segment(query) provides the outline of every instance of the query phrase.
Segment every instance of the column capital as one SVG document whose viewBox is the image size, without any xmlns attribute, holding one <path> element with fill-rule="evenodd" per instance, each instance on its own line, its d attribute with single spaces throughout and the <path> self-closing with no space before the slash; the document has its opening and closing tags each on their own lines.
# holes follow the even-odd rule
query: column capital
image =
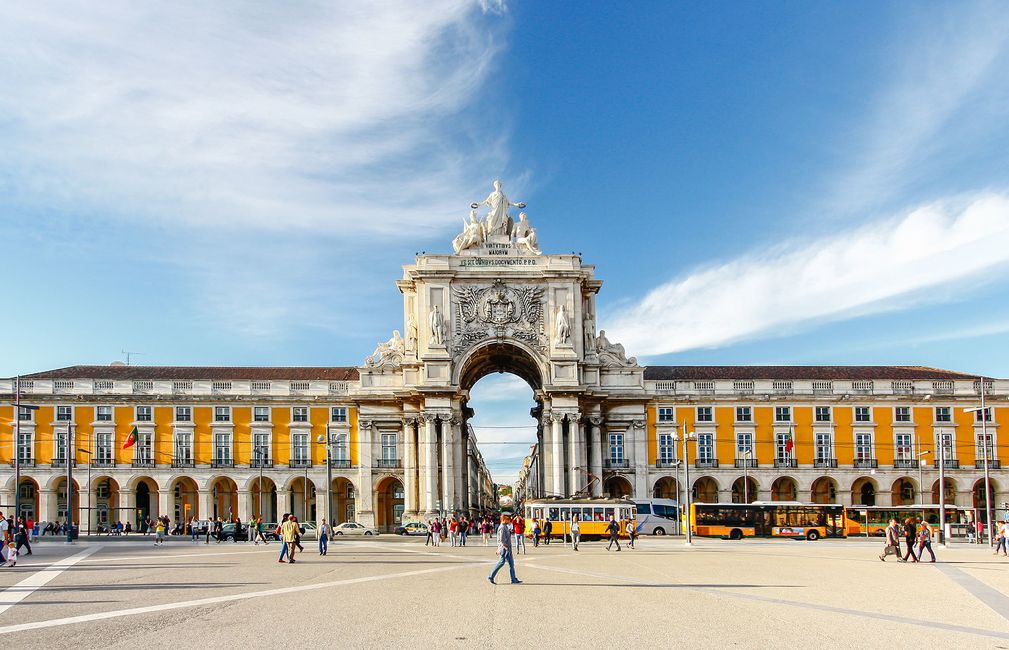
<svg viewBox="0 0 1009 650">
<path fill-rule="evenodd" d="M 602 425 L 604 419 L 600 416 L 594 416 L 587 419 L 593 427 L 598 428 Z"/>
<path fill-rule="evenodd" d="M 369 420 L 359 420 L 358 426 L 360 430 L 371 429 L 373 425 L 373 421 Z"/>
</svg>

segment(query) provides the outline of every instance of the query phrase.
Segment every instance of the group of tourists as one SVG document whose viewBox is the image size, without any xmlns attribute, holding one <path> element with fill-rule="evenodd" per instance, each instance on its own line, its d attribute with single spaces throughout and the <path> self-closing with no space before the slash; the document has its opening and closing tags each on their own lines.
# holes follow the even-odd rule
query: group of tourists
<svg viewBox="0 0 1009 650">
<path fill-rule="evenodd" d="M 29 518 L 19 517 L 15 518 L 12 516 L 5 518 L 0 511 L 0 539 L 2 539 L 2 548 L 0 548 L 0 557 L 3 561 L 0 566 L 7 567 L 14 567 L 22 547 L 26 549 L 26 555 L 32 555 L 30 539 L 36 528 L 36 523 Z"/>
<path fill-rule="evenodd" d="M 447 539 L 452 547 L 460 546 L 466 546 L 468 537 L 477 534 L 481 535 L 484 546 L 489 546 L 492 536 L 494 536 L 497 524 L 491 516 L 469 518 L 465 515 L 452 515 L 451 518 L 441 517 L 428 520 L 425 545 L 439 546 Z"/>
<path fill-rule="evenodd" d="M 882 562 L 890 555 L 895 555 L 899 561 L 917 563 L 921 561 L 923 553 L 927 550 L 931 558 L 930 563 L 935 563 L 936 559 L 931 546 L 933 532 L 930 524 L 921 517 L 907 517 L 902 525 L 893 517 L 885 531 L 886 543 L 883 553 L 879 557 Z M 900 545 L 902 537 L 905 547 L 905 552 L 902 558 L 900 551 Z M 917 545 L 917 553 L 914 552 Z"/>
</svg>

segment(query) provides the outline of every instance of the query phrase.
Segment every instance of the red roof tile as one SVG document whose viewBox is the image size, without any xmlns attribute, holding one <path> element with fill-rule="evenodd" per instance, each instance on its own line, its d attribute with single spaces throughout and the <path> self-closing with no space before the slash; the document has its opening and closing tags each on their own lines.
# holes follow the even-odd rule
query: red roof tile
<svg viewBox="0 0 1009 650">
<path fill-rule="evenodd" d="M 854 380 L 976 380 L 978 376 L 952 371 L 922 366 L 647 366 L 643 372 L 646 380 Z"/>
<path fill-rule="evenodd" d="M 22 379 L 96 379 L 129 380 L 299 380 L 353 381 L 360 378 L 356 367 L 209 367 L 117 365 L 113 366 L 93 366 L 79 365 L 22 375 Z"/>
</svg>

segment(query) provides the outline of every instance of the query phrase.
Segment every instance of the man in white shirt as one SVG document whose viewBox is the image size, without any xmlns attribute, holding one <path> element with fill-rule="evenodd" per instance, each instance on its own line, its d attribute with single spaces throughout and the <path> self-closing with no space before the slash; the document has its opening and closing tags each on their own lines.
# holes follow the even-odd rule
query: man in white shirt
<svg viewBox="0 0 1009 650">
<path fill-rule="evenodd" d="M 6 561 L 7 553 L 7 548 L 10 537 L 9 524 L 1 511 L 0 514 L 0 541 L 2 541 L 2 551 L 0 554 Z"/>
</svg>

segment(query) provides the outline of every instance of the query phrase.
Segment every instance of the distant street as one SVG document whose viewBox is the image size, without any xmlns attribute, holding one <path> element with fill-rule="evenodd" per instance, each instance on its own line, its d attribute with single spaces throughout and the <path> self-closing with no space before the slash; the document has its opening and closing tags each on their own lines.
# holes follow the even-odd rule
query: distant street
<svg viewBox="0 0 1009 650">
<path fill-rule="evenodd" d="M 960 546 L 940 553 L 940 564 L 907 565 L 878 561 L 879 543 L 856 540 L 808 542 L 700 540 L 690 549 L 678 539 L 642 539 L 638 549 L 606 552 L 602 543 L 585 543 L 577 553 L 560 544 L 530 549 L 516 564 L 523 585 L 508 585 L 506 570 L 495 587 L 486 582 L 495 547 L 425 547 L 420 539 L 384 537 L 374 540 L 337 540 L 324 559 L 309 544 L 296 565 L 277 564 L 279 545 L 209 544 L 173 541 L 160 548 L 134 541 L 83 542 L 71 547 L 50 541 L 36 544 L 36 554 L 0 572 L 0 633 L 21 648 L 61 647 L 73 638 L 73 647 L 242 647 L 263 647 L 293 633 L 301 646 L 312 647 L 324 637 L 339 647 L 530 647 L 545 642 L 554 647 L 668 647 L 672 646 L 823 647 L 829 644 L 910 646 L 916 638 L 938 647 L 995 647 L 1009 645 L 1009 562 L 981 548 Z"/>
</svg>

